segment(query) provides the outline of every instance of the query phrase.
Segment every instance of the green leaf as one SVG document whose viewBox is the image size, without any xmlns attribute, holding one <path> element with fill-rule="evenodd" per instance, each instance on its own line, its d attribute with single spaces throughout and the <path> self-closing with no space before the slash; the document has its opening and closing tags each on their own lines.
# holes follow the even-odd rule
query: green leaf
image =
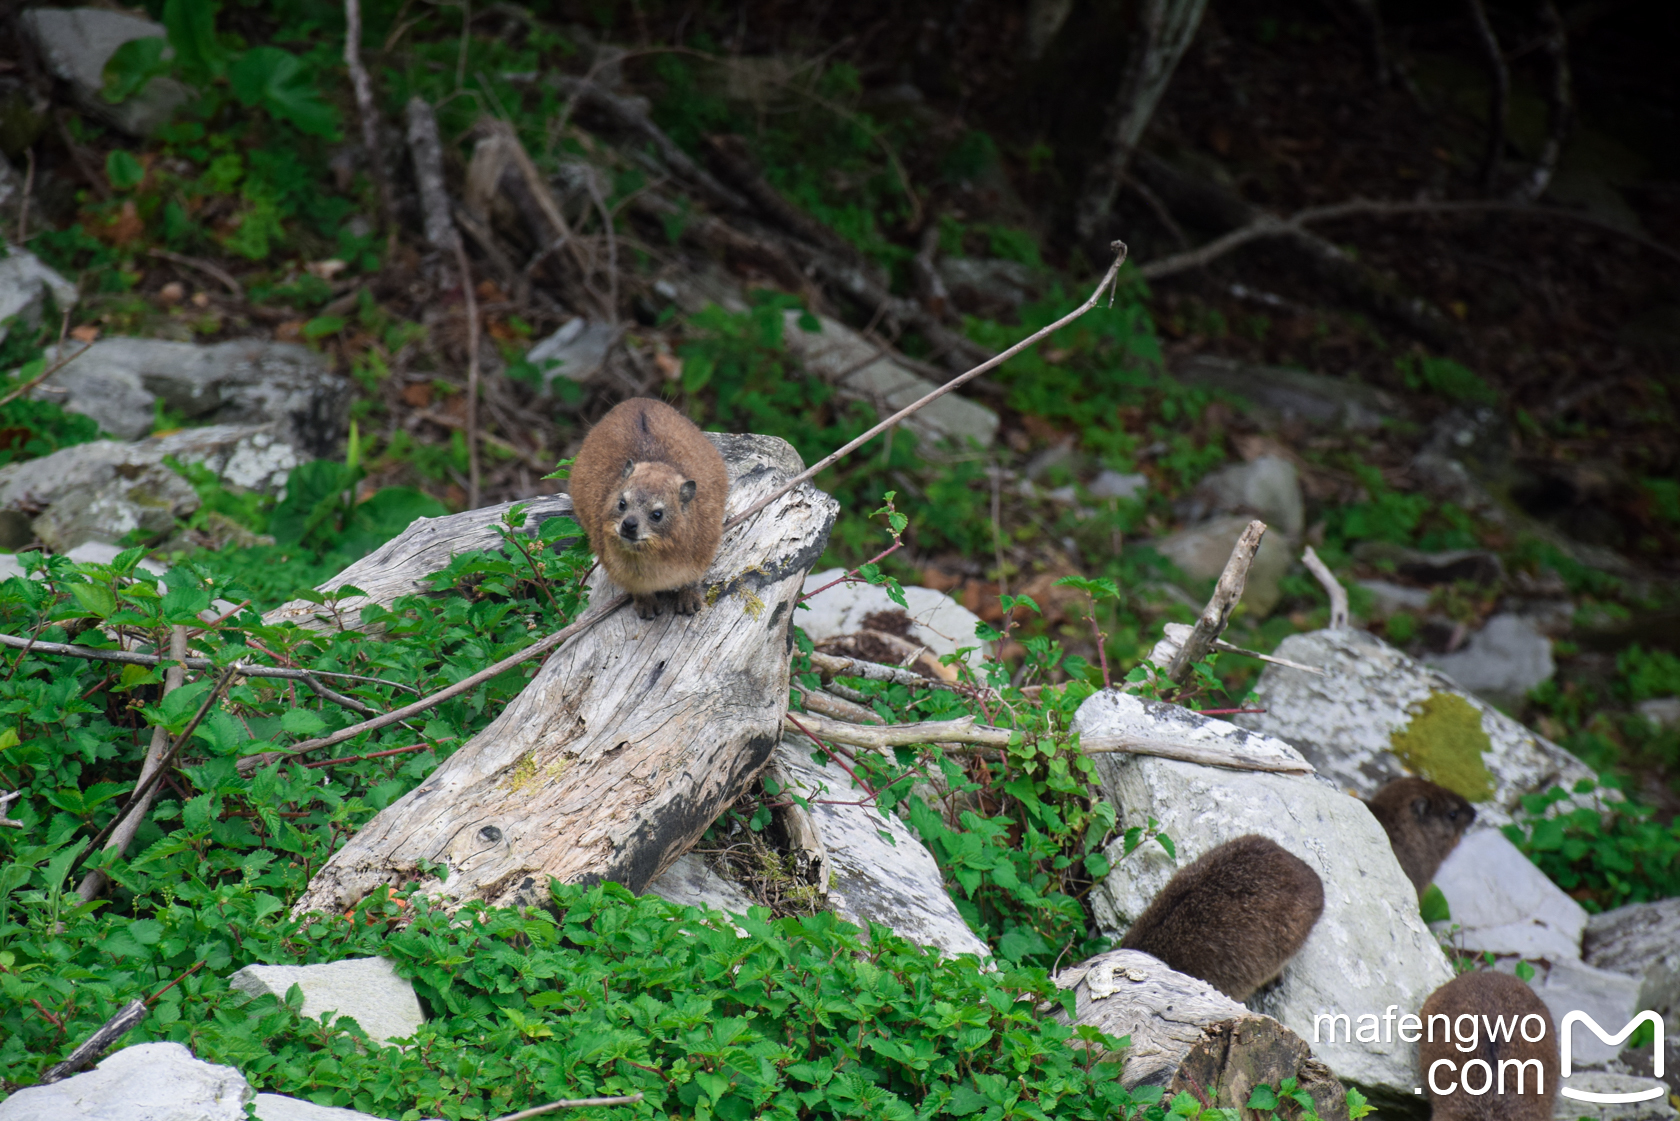
<svg viewBox="0 0 1680 1121">
<path fill-rule="evenodd" d="M 1273 1111 L 1278 1107 L 1278 1099 L 1272 1088 L 1262 1083 L 1254 1088 L 1246 1104 L 1246 1108 L 1258 1110 Z"/>
<path fill-rule="evenodd" d="M 715 361 L 705 354 L 685 354 L 682 371 L 682 382 L 684 391 L 688 393 L 696 393 L 709 384 L 716 369 Z"/>
<path fill-rule="evenodd" d="M 225 67 L 225 54 L 217 42 L 214 27 L 216 4 L 211 0 L 166 0 L 162 17 L 177 62 L 188 80 L 200 85 L 219 75 Z"/>
<path fill-rule="evenodd" d="M 322 98 L 305 64 L 291 53 L 276 47 L 264 46 L 251 49 L 238 59 L 229 70 L 229 82 L 235 97 L 248 107 L 261 107 L 277 118 L 288 122 L 307 134 L 335 140 L 338 127 L 337 111 Z"/>
<path fill-rule="evenodd" d="M 107 155 L 105 168 L 108 181 L 115 190 L 127 191 L 139 186 L 146 176 L 146 169 L 127 149 L 115 148 Z"/>
<path fill-rule="evenodd" d="M 285 712 L 281 718 L 281 726 L 287 732 L 295 735 L 314 736 L 327 730 L 327 726 L 317 713 L 310 709 L 294 708 Z"/>
<path fill-rule="evenodd" d="M 1375 1111 L 1364 1096 L 1356 1089 L 1349 1087 L 1346 1094 L 1347 1110 L 1351 1121 L 1357 1121 Z"/>
<path fill-rule="evenodd" d="M 136 95 L 148 85 L 153 78 L 168 74 L 173 66 L 163 58 L 168 45 L 164 38 L 152 36 L 130 40 L 119 45 L 104 65 L 102 98 L 112 104 L 119 104 Z"/>
<path fill-rule="evenodd" d="M 336 334 L 346 326 L 348 320 L 339 316 L 326 316 L 310 319 L 304 324 L 300 333 L 307 339 L 314 340 Z"/>
<path fill-rule="evenodd" d="M 109 617 L 116 609 L 116 597 L 112 587 L 102 583 L 77 583 L 68 585 L 70 592 L 83 609 L 101 618 Z"/>
<path fill-rule="evenodd" d="M 1426 923 L 1450 921 L 1451 917 L 1449 904 L 1444 895 L 1436 885 L 1430 884 L 1420 900 L 1420 915 Z"/>
</svg>

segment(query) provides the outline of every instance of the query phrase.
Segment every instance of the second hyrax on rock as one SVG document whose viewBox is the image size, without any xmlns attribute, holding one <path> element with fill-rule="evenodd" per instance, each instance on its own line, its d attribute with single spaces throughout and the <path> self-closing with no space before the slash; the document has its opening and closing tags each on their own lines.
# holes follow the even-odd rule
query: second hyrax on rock
<svg viewBox="0 0 1680 1121">
<path fill-rule="evenodd" d="M 1455 847 L 1477 814 L 1466 799 L 1446 788 L 1419 777 L 1404 777 L 1385 784 L 1367 804 L 1389 837 L 1395 856 L 1421 898 L 1445 859 Z"/>
<path fill-rule="evenodd" d="M 632 595 L 639 616 L 647 620 L 661 613 L 660 593 L 672 593 L 675 614 L 694 614 L 703 603 L 699 585 L 714 558 L 720 543 L 729 479 L 721 453 L 690 420 L 661 401 L 638 397 L 616 405 L 588 434 L 573 463 L 569 480 L 575 518 L 585 530 L 599 561 L 613 581 Z"/>
<path fill-rule="evenodd" d="M 1129 930 L 1120 947 L 1149 953 L 1174 970 L 1202 979 L 1236 1001 L 1242 1001 L 1276 976 L 1301 947 L 1325 907 L 1322 881 L 1309 865 L 1266 837 L 1249 834 L 1215 847 L 1174 875 Z"/>
<path fill-rule="evenodd" d="M 1548 1008 L 1527 984 L 1511 975 L 1489 970 L 1459 975 L 1432 993 L 1421 1009 L 1425 1032 L 1419 1044 L 1420 1072 L 1433 1106 L 1432 1121 L 1551 1121 L 1558 1088 L 1559 1049 Z"/>
</svg>

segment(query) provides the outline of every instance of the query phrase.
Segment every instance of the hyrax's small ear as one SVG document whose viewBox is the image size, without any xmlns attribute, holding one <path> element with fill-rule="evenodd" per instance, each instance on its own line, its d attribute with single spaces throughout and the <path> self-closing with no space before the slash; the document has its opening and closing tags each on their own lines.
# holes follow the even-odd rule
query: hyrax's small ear
<svg viewBox="0 0 1680 1121">
<path fill-rule="evenodd" d="M 693 480 L 686 480 L 681 485 L 679 489 L 679 499 L 685 505 L 692 500 L 696 493 L 697 489 L 697 483 Z"/>
<path fill-rule="evenodd" d="M 634 460 L 627 459 L 621 474 L 621 478 L 628 479 L 633 472 L 635 465 Z"/>
</svg>

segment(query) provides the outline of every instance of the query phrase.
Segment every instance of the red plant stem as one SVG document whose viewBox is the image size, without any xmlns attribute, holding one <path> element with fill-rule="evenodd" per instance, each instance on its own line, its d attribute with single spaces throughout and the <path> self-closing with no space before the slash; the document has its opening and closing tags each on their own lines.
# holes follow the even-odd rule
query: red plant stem
<svg viewBox="0 0 1680 1121">
<path fill-rule="evenodd" d="M 304 764 L 305 769 L 323 768 L 335 764 L 369 760 L 401 754 L 420 750 L 436 746 L 429 743 L 424 743 L 362 755 L 334 759 Z"/>
<path fill-rule="evenodd" d="M 830 756 L 851 778 L 853 782 L 874 798 L 878 796 L 876 791 L 857 775 L 855 771 L 847 765 L 841 749 L 836 746 L 825 745 L 817 736 L 799 722 L 792 714 L 788 713 L 787 718 L 796 728 L 812 740 L 818 748 Z"/>
<path fill-rule="evenodd" d="M 863 564 L 835 580 L 814 591 L 802 594 L 799 598 L 800 603 L 835 586 L 858 578 L 858 573 Z M 864 564 L 875 564 L 895 552 L 903 546 L 895 534 L 894 544 Z"/>
<path fill-rule="evenodd" d="M 149 1006 L 158 1000 L 162 995 L 181 982 L 205 964 L 205 960 L 200 960 L 168 985 L 151 996 L 145 1003 Z"/>
</svg>

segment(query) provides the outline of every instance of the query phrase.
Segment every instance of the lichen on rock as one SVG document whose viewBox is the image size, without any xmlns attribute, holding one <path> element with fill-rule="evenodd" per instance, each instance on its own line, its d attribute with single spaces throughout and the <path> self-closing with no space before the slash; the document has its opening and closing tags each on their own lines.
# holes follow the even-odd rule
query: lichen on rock
<svg viewBox="0 0 1680 1121">
<path fill-rule="evenodd" d="M 1435 691 L 1416 706 L 1411 720 L 1405 727 L 1395 730 L 1390 737 L 1394 754 L 1412 771 L 1459 794 L 1474 803 L 1491 801 L 1495 792 L 1494 779 L 1482 756 L 1493 748 L 1490 739 L 1482 725 L 1481 713 L 1460 695 Z"/>
</svg>

